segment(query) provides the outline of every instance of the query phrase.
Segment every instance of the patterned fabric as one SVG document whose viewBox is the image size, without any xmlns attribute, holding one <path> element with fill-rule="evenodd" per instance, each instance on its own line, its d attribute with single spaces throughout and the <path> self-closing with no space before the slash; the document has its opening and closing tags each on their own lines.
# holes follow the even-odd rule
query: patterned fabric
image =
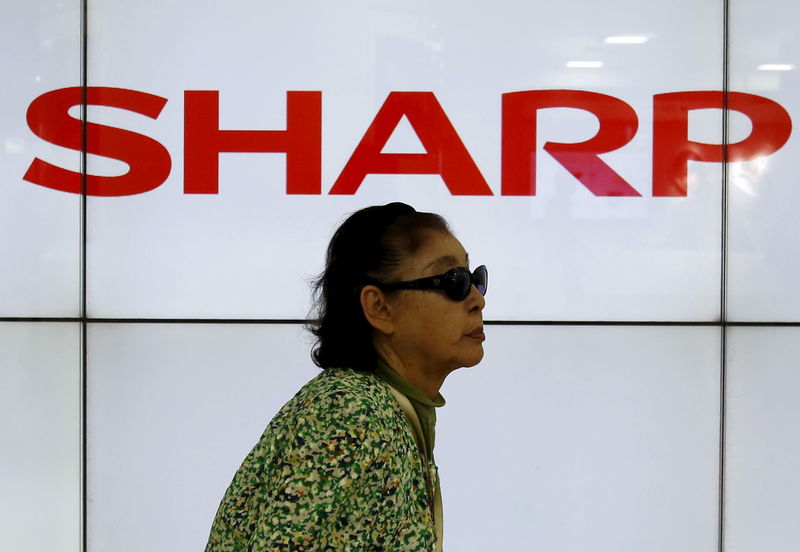
<svg viewBox="0 0 800 552">
<path fill-rule="evenodd" d="M 221 503 L 212 526 L 206 552 L 253 552 L 287 550 L 320 551 L 418 551 L 435 550 L 435 535 L 425 471 L 409 423 L 386 383 L 377 376 L 348 369 L 327 369 L 311 380 L 279 411 L 235 475 Z"/>
</svg>

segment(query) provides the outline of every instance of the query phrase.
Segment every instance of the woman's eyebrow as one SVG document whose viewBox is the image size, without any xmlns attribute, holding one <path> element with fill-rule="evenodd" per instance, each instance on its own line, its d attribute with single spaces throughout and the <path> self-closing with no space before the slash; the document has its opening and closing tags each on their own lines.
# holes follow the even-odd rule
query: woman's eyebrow
<svg viewBox="0 0 800 552">
<path fill-rule="evenodd" d="M 445 255 L 436 259 L 424 267 L 422 271 L 426 271 L 432 268 L 440 265 L 447 266 L 453 265 L 460 266 L 460 260 L 455 257 L 451 255 Z M 469 265 L 469 256 L 467 253 L 466 258 L 466 267 L 470 266 Z"/>
</svg>

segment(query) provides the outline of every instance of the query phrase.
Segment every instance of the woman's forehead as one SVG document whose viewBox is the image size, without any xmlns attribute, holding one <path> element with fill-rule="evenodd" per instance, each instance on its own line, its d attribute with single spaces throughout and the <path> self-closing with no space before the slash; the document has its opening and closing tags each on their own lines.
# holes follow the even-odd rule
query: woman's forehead
<svg viewBox="0 0 800 552">
<path fill-rule="evenodd" d="M 434 272 L 439 269 L 446 270 L 455 266 L 468 266 L 468 255 L 459 241 L 453 235 L 438 232 L 432 233 L 422 246 L 413 257 L 412 260 L 417 269 L 424 272 Z"/>
</svg>

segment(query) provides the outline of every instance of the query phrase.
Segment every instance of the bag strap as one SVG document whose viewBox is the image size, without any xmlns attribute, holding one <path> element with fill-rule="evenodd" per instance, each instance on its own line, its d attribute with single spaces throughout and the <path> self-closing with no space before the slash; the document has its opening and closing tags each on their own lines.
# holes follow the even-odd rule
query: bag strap
<svg viewBox="0 0 800 552">
<path fill-rule="evenodd" d="M 424 458 L 427 458 L 427 450 L 420 422 L 415 410 L 406 396 L 389 383 L 389 388 L 404 412 L 412 428 L 415 440 Z"/>
<path fill-rule="evenodd" d="M 442 552 L 443 524 L 443 511 L 438 471 L 435 466 L 430 466 L 427 460 L 427 450 L 420 422 L 417 414 L 407 397 L 403 393 L 387 382 L 390 390 L 399 404 L 411 426 L 414 437 L 422 456 L 423 464 L 427 470 L 431 471 L 436 470 L 436 473 L 430 473 L 430 476 L 426 476 L 426 485 L 430 480 L 434 480 L 434 510 L 433 514 L 434 520 L 436 540 L 436 552 Z"/>
</svg>

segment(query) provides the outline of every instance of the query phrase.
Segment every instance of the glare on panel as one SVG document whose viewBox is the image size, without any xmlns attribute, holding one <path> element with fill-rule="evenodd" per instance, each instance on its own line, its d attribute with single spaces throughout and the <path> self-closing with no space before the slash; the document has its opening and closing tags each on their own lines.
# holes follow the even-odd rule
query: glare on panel
<svg viewBox="0 0 800 552">
<path fill-rule="evenodd" d="M 641 44 L 647 42 L 648 38 L 646 36 L 634 35 L 617 35 L 613 36 L 609 36 L 603 41 L 608 44 Z"/>
<path fill-rule="evenodd" d="M 599 61 L 589 61 L 575 60 L 573 61 L 569 61 L 565 64 L 569 68 L 599 68 L 603 66 L 603 62 Z"/>
<path fill-rule="evenodd" d="M 729 181 L 733 183 L 737 189 L 741 191 L 749 197 L 759 197 L 759 186 L 763 173 L 768 169 L 768 160 L 765 158 L 760 158 L 751 161 L 731 163 L 728 166 L 728 171 Z"/>
<path fill-rule="evenodd" d="M 758 70 L 765 71 L 789 71 L 795 68 L 793 64 L 774 63 L 769 64 L 762 64 L 757 67 Z"/>
</svg>

